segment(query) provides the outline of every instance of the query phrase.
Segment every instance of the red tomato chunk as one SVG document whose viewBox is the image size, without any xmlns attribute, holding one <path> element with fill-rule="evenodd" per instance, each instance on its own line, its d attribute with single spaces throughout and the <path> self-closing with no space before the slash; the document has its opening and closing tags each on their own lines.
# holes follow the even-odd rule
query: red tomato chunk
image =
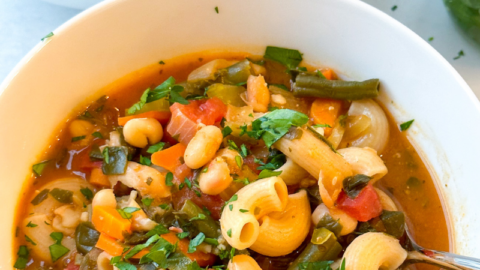
<svg viewBox="0 0 480 270">
<path fill-rule="evenodd" d="M 379 200 L 378 196 L 372 185 L 367 185 L 358 195 L 355 199 L 349 198 L 343 190 L 340 194 L 337 201 L 337 207 L 345 212 L 352 217 L 359 221 L 364 222 L 376 217 L 380 215 L 382 211 L 382 207 Z"/>
</svg>

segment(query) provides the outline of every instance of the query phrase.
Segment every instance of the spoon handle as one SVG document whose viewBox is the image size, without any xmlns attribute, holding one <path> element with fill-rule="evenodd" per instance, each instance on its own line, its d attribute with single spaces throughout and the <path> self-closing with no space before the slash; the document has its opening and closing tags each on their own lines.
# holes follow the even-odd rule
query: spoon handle
<svg viewBox="0 0 480 270">
<path fill-rule="evenodd" d="M 425 263 L 435 265 L 440 267 L 444 269 L 453 270 L 480 270 L 480 260 L 475 258 L 444 252 L 422 248 L 418 251 L 413 251 L 409 252 L 406 260 L 407 264 L 414 263 Z"/>
</svg>

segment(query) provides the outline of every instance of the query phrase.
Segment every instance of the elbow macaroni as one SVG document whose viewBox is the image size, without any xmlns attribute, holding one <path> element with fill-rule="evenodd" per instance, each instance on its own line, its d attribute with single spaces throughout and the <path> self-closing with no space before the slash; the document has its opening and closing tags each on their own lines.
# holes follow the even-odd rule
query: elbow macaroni
<svg viewBox="0 0 480 270">
<path fill-rule="evenodd" d="M 403 263 L 407 256 L 407 252 L 401 247 L 398 240 L 393 237 L 383 233 L 377 233 L 369 232 L 357 237 L 347 248 L 343 257 L 346 263 L 346 270 L 375 270 L 379 269 L 392 270 L 396 269 Z"/>
<path fill-rule="evenodd" d="M 375 190 L 378 196 L 383 210 L 392 211 L 398 211 L 398 209 L 396 205 L 390 197 L 386 193 L 379 189 L 374 187 Z"/>
<path fill-rule="evenodd" d="M 299 128 L 302 132 L 302 138 L 290 140 L 284 137 L 277 141 L 274 146 L 300 166 L 310 173 L 314 177 L 319 179 L 319 190 L 323 201 L 328 207 L 332 207 L 342 189 L 343 180 L 347 177 L 352 175 L 352 171 L 349 164 L 339 155 L 332 151 L 329 146 L 318 138 L 310 131 L 304 128 Z"/>
<path fill-rule="evenodd" d="M 232 247 L 241 250 L 248 248 L 256 241 L 260 231 L 259 219 L 268 214 L 275 211 L 283 211 L 287 205 L 288 199 L 288 193 L 286 185 L 280 177 L 271 177 L 265 179 L 259 180 L 240 189 L 236 194 L 237 199 L 224 207 L 220 221 L 222 235 Z"/>
<path fill-rule="evenodd" d="M 351 167 L 354 174 L 362 174 L 371 177 L 370 183 L 374 183 L 380 179 L 388 173 L 388 170 L 383 161 L 377 154 L 377 153 L 374 149 L 367 147 L 362 148 L 356 147 L 348 147 L 350 148 L 339 149 L 338 151 L 343 157 Z"/>
<path fill-rule="evenodd" d="M 275 171 L 281 171 L 281 174 L 278 176 L 288 185 L 292 185 L 300 183 L 301 180 L 307 177 L 308 177 L 308 172 L 304 170 L 304 169 L 287 157 L 286 159 L 286 163 Z"/>
<path fill-rule="evenodd" d="M 265 216 L 260 219 L 260 229 L 258 237 L 254 244 L 249 248 L 263 255 L 275 257 L 276 256 L 282 256 L 290 253 L 301 245 L 308 234 L 310 226 L 310 220 L 311 214 L 310 205 L 307 194 L 305 190 L 301 190 L 300 192 L 288 196 L 288 202 L 284 211 L 280 212 L 273 212 Z"/>
<path fill-rule="evenodd" d="M 232 270 L 262 270 L 254 259 L 247 255 L 235 255 L 229 262 L 227 269 Z"/>
<path fill-rule="evenodd" d="M 312 214 L 312 223 L 316 226 L 319 222 L 326 214 L 330 215 L 333 219 L 338 221 L 342 225 L 342 229 L 340 233 L 340 236 L 346 235 L 352 232 L 356 229 L 358 222 L 357 220 L 351 217 L 340 209 L 332 208 L 328 208 L 323 204 L 319 204 L 315 210 Z"/>
</svg>

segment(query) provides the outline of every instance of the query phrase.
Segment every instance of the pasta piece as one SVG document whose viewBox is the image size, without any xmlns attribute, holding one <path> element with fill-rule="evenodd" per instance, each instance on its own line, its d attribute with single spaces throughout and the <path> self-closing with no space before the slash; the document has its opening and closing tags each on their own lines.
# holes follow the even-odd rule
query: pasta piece
<svg viewBox="0 0 480 270">
<path fill-rule="evenodd" d="M 348 116 L 359 116 L 364 115 L 371 119 L 371 124 L 367 131 L 363 133 L 361 136 L 352 140 L 353 141 L 345 142 L 349 145 L 359 147 L 370 147 L 381 153 L 386 145 L 389 135 L 389 126 L 387 118 L 383 110 L 374 100 L 370 99 L 363 99 L 361 100 L 357 100 L 352 102 L 351 106 L 348 112 Z"/>
<path fill-rule="evenodd" d="M 73 235 L 77 226 L 79 225 L 82 212 L 81 208 L 71 205 L 65 205 L 58 208 L 54 211 L 55 216 L 52 221 L 52 225 L 55 230 L 64 233 L 64 235 Z"/>
<path fill-rule="evenodd" d="M 315 210 L 312 214 L 312 223 L 316 226 L 323 217 L 328 214 L 335 220 L 339 222 L 342 227 L 342 229 L 339 235 L 341 236 L 346 235 L 353 232 L 357 228 L 358 221 L 347 214 L 343 211 L 339 209 L 335 208 L 328 208 L 323 204 L 319 204 Z"/>
<path fill-rule="evenodd" d="M 242 250 L 251 246 L 257 239 L 260 229 L 258 219 L 274 211 L 283 211 L 287 205 L 288 199 L 288 192 L 285 183 L 278 177 L 271 177 L 265 179 L 259 180 L 240 189 L 233 197 L 233 201 L 224 207 L 220 221 L 222 234 L 223 236 L 231 246 L 239 250 Z"/>
<path fill-rule="evenodd" d="M 229 262 L 227 269 L 232 270 L 262 270 L 254 259 L 247 255 L 235 255 Z"/>
<path fill-rule="evenodd" d="M 347 247 L 343 257 L 346 263 L 346 270 L 377 270 L 379 269 L 392 270 L 396 269 L 403 263 L 407 256 L 407 252 L 401 247 L 398 240 L 393 237 L 383 233 L 377 233 L 369 232 L 358 237 Z"/>
<path fill-rule="evenodd" d="M 318 177 L 320 193 L 323 201 L 327 206 L 332 207 L 342 189 L 342 183 L 345 178 L 352 175 L 352 171 L 349 164 L 339 155 L 332 150 L 329 146 L 315 135 L 309 130 L 305 128 L 297 128 L 297 132 L 302 134 L 300 138 L 291 140 L 285 137 L 282 138 L 273 145 L 293 161 L 303 168 L 316 178 Z"/>
<path fill-rule="evenodd" d="M 130 207 L 137 208 L 141 209 L 132 213 L 132 219 L 131 217 L 132 222 L 131 227 L 133 231 L 148 231 L 153 229 L 157 224 L 157 223 L 147 217 L 146 213 L 144 212 L 136 201 L 137 193 L 138 195 L 137 191 L 133 190 L 134 191 L 131 191 L 127 201 L 125 202 L 120 202 L 119 204 L 120 208 Z"/>
<path fill-rule="evenodd" d="M 93 186 L 89 183 L 81 178 L 77 177 L 70 177 L 68 178 L 61 178 L 48 183 L 41 187 L 38 191 L 41 192 L 45 190 L 51 191 L 54 189 L 67 190 L 73 192 L 72 196 L 72 200 L 73 204 L 83 209 L 83 205 L 89 203 L 85 196 L 81 193 L 81 189 L 85 188 L 89 188 L 90 190 L 94 190 Z M 41 214 L 46 214 L 49 219 L 53 219 L 53 211 L 64 204 L 55 199 L 51 195 L 47 195 L 45 199 L 36 205 L 29 203 L 27 211 L 30 213 Z M 34 199 L 32 198 L 30 201 Z M 33 195 L 36 196 L 37 194 Z"/>
<path fill-rule="evenodd" d="M 374 187 L 375 190 L 378 196 L 383 210 L 392 211 L 398 211 L 398 209 L 396 205 L 392 199 L 386 193 L 379 189 Z"/>
<path fill-rule="evenodd" d="M 129 161 L 127 167 L 125 174 L 119 175 L 109 175 L 109 180 L 113 187 L 117 182 L 121 182 L 125 185 L 132 188 L 136 189 L 140 193 L 142 197 L 147 196 L 154 198 L 162 198 L 169 197 L 171 194 L 170 187 L 166 186 L 165 179 L 166 173 L 161 173 L 153 168 L 149 166 L 141 165 L 135 162 Z"/>
<path fill-rule="evenodd" d="M 110 263 L 113 256 L 110 255 L 105 251 L 101 253 L 100 254 L 97 259 L 97 266 L 98 270 L 114 270 L 114 266 Z"/>
<path fill-rule="evenodd" d="M 278 176 L 288 185 L 292 185 L 300 183 L 301 180 L 305 178 L 309 175 L 307 171 L 304 170 L 304 169 L 287 157 L 286 159 L 286 163 L 275 171 L 279 171 L 283 172 Z"/>
<path fill-rule="evenodd" d="M 374 149 L 367 147 L 362 148 L 356 147 L 348 147 L 350 148 L 339 149 L 338 151 L 343 157 L 350 165 L 354 174 L 361 174 L 366 175 L 373 178 L 370 181 L 371 185 L 388 173 L 388 170 L 383 161 L 377 154 L 377 153 Z"/>
<path fill-rule="evenodd" d="M 286 208 L 281 212 L 273 212 L 265 216 L 260 219 L 260 231 L 257 239 L 253 245 L 249 248 L 263 255 L 275 257 L 288 254 L 299 247 L 305 239 L 308 234 L 310 226 L 310 220 L 311 214 L 310 205 L 307 194 L 304 189 L 299 192 L 288 196 L 288 202 Z"/>
</svg>

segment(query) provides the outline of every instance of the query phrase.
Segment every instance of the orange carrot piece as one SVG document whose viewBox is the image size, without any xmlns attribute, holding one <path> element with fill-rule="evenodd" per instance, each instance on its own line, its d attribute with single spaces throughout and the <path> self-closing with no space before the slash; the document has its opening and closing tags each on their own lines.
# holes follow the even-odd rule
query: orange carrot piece
<svg viewBox="0 0 480 270">
<path fill-rule="evenodd" d="M 329 69 L 324 69 L 322 70 L 321 71 L 321 72 L 326 79 L 331 80 L 334 78 L 334 74 L 333 70 Z"/>
<path fill-rule="evenodd" d="M 103 206 L 97 206 L 93 208 L 92 221 L 94 225 L 96 230 L 109 236 L 120 240 L 124 240 L 123 232 L 125 231 L 129 233 L 131 232 L 131 221 L 127 219 L 122 218 L 115 208 Z"/>
<path fill-rule="evenodd" d="M 342 100 L 337 100 L 325 98 L 317 98 L 313 103 L 311 107 L 310 113 L 310 117 L 313 118 L 313 122 L 316 124 L 327 124 L 332 128 L 324 128 L 325 133 L 325 137 L 328 137 L 331 133 L 335 123 L 335 121 L 338 117 L 342 106 Z"/>
<path fill-rule="evenodd" d="M 104 233 L 101 233 L 96 245 L 97 248 L 101 249 L 109 254 L 109 255 L 114 256 L 118 256 L 122 254 L 123 250 L 123 246 L 119 243 L 113 238 L 109 236 Z"/>
<path fill-rule="evenodd" d="M 201 251 L 196 251 L 192 253 L 188 253 L 189 240 L 188 239 L 184 239 L 180 240 L 176 235 L 175 233 L 171 232 L 160 236 L 163 238 L 171 244 L 174 244 L 178 242 L 178 247 L 182 253 L 190 259 L 190 260 L 195 261 L 200 265 L 198 266 L 204 267 L 210 265 L 211 265 L 215 262 L 216 258 L 215 254 L 200 252 Z"/>
<path fill-rule="evenodd" d="M 105 187 L 110 187 L 111 185 L 110 181 L 108 180 L 108 176 L 104 175 L 101 168 L 93 168 L 91 172 L 91 174 L 89 180 L 90 183 L 93 184 Z"/>
<path fill-rule="evenodd" d="M 146 248 L 142 250 L 130 258 L 135 259 L 141 259 L 144 255 L 148 254 L 150 250 L 149 248 Z"/>
<path fill-rule="evenodd" d="M 171 112 L 169 111 L 148 111 L 150 112 L 141 113 L 136 115 L 132 115 L 118 118 L 118 123 L 120 126 L 124 126 L 129 120 L 137 118 L 153 118 L 157 120 L 162 124 L 167 124 L 171 116 Z"/>
<path fill-rule="evenodd" d="M 159 151 L 154 153 L 151 157 L 151 159 L 152 163 L 156 165 L 164 168 L 170 171 L 170 172 L 174 172 L 176 167 L 177 167 L 181 165 L 180 158 L 182 158 L 186 149 L 186 146 L 181 143 L 177 144 L 164 150 Z"/>
</svg>

